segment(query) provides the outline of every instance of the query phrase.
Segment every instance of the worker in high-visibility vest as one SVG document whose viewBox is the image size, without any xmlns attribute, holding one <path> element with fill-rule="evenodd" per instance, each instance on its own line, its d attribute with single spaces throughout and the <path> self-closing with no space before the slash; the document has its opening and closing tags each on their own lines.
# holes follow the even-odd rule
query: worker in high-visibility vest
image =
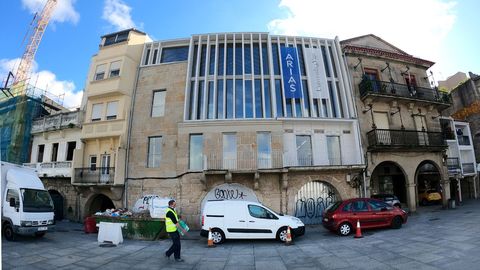
<svg viewBox="0 0 480 270">
<path fill-rule="evenodd" d="M 185 261 L 180 257 L 181 248 L 180 235 L 178 231 L 180 229 L 186 231 L 181 227 L 179 222 L 179 218 L 175 210 L 176 204 L 175 200 L 170 200 L 168 203 L 168 207 L 166 211 L 165 222 L 166 230 L 173 242 L 171 247 L 165 252 L 165 255 L 168 259 L 173 253 L 176 262 L 181 262 Z"/>
</svg>

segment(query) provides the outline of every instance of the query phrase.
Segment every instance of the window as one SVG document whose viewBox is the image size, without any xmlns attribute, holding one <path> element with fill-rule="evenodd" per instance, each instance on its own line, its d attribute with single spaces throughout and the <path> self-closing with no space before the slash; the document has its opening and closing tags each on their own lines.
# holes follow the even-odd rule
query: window
<svg viewBox="0 0 480 270">
<path fill-rule="evenodd" d="M 189 162 L 189 166 L 190 170 L 202 170 L 203 166 L 203 135 L 201 134 L 191 134 L 190 137 Z"/>
<path fill-rule="evenodd" d="M 180 47 L 175 47 L 163 48 L 162 51 L 161 59 L 160 63 L 165 63 L 183 61 L 189 60 L 188 59 L 189 46 L 182 46 Z"/>
<path fill-rule="evenodd" d="M 205 81 L 201 80 L 203 81 L 199 81 L 199 83 L 197 95 L 197 115 L 196 119 L 203 119 L 204 117 L 203 111 L 205 102 L 204 101 L 205 97 L 204 93 L 205 91 L 204 87 L 205 83 Z"/>
<path fill-rule="evenodd" d="M 151 116 L 154 117 L 159 117 L 164 116 L 165 106 L 165 101 L 166 91 L 164 90 L 153 91 L 153 100 Z"/>
<path fill-rule="evenodd" d="M 97 163 L 97 156 L 90 156 L 90 164 L 89 168 L 90 166 L 90 171 L 96 171 Z"/>
<path fill-rule="evenodd" d="M 102 116 L 103 104 L 99 103 L 101 104 L 93 104 L 92 110 L 92 114 L 91 121 L 100 121 Z"/>
<path fill-rule="evenodd" d="M 235 81 L 235 118 L 242 118 L 244 117 L 243 102 L 243 94 L 244 96 L 243 89 L 243 80 L 238 79 L 236 80 Z"/>
<path fill-rule="evenodd" d="M 148 140 L 148 155 L 147 166 L 150 168 L 156 168 L 160 167 L 160 164 L 162 152 L 162 139 L 161 135 L 156 137 L 149 137 Z"/>
<path fill-rule="evenodd" d="M 263 219 L 278 219 L 278 217 L 266 209 L 262 207 L 255 205 L 248 205 L 249 213 L 252 217 Z"/>
<path fill-rule="evenodd" d="M 39 163 L 43 162 L 44 151 L 45 145 L 38 145 L 37 161 Z"/>
<path fill-rule="evenodd" d="M 370 207 L 373 211 L 381 211 L 383 209 L 391 209 L 391 207 L 385 203 L 377 201 L 372 200 L 368 200 L 368 203 Z"/>
<path fill-rule="evenodd" d="M 278 49 L 278 44 L 274 43 L 273 45 L 272 43 L 272 53 L 273 63 L 274 75 L 280 75 L 280 59 Z M 262 57 L 266 57 L 268 55 L 264 54 L 263 53 Z M 265 69 L 265 65 L 264 66 L 264 70 Z M 263 62 L 265 63 L 265 61 Z"/>
<path fill-rule="evenodd" d="M 155 49 L 154 52 L 152 62 L 152 64 L 156 64 L 156 62 L 158 54 L 158 49 Z"/>
<path fill-rule="evenodd" d="M 202 45 L 201 47 L 200 64 L 199 76 L 205 76 L 206 60 L 206 55 L 207 49 L 206 45 Z"/>
<path fill-rule="evenodd" d="M 108 120 L 112 120 L 117 119 L 118 107 L 118 101 L 107 102 L 107 112 L 106 119 Z"/>
<path fill-rule="evenodd" d="M 208 88 L 207 99 L 208 97 L 207 104 L 208 104 L 207 109 L 207 118 L 209 119 L 213 119 L 215 110 L 214 107 L 214 81 L 209 81 L 208 84 Z"/>
<path fill-rule="evenodd" d="M 19 193 L 16 191 L 18 190 L 10 189 L 7 192 L 6 201 L 8 206 L 9 206 L 9 202 L 11 198 L 14 198 L 15 200 L 16 207 L 18 207 L 20 202 L 19 199 Z"/>
<path fill-rule="evenodd" d="M 75 151 L 76 146 L 76 142 L 74 141 L 72 142 L 68 142 L 67 145 L 67 150 L 66 161 L 72 161 L 73 159 L 74 149 Z"/>
<path fill-rule="evenodd" d="M 228 119 L 232 119 L 234 111 L 233 110 L 233 80 L 229 79 L 227 80 L 226 81 L 226 118 Z"/>
<path fill-rule="evenodd" d="M 96 69 L 95 74 L 94 80 L 97 81 L 95 80 L 100 80 L 104 79 L 105 75 L 106 68 L 106 64 L 100 64 L 102 65 L 98 65 Z"/>
<path fill-rule="evenodd" d="M 283 107 L 283 100 L 282 96 L 283 96 L 281 85 L 281 80 L 275 80 L 276 102 L 277 113 L 277 117 L 282 117 L 284 116 Z"/>
<path fill-rule="evenodd" d="M 341 154 L 340 141 L 340 137 L 338 136 L 327 136 L 327 145 L 329 164 L 332 165 L 341 165 L 342 163 Z"/>
<path fill-rule="evenodd" d="M 109 77 L 118 77 L 120 73 L 120 69 L 121 61 L 115 61 L 110 64 L 110 73 Z"/>
<path fill-rule="evenodd" d="M 213 45 L 210 47 L 210 51 L 209 68 L 209 75 L 214 75 L 215 67 L 215 45 Z"/>
<path fill-rule="evenodd" d="M 149 61 L 150 53 L 150 49 L 147 49 L 145 58 L 144 65 L 147 65 Z"/>
<path fill-rule="evenodd" d="M 52 148 L 51 158 L 51 162 L 56 162 L 57 160 L 58 152 L 59 144 L 57 143 L 53 143 Z"/>
<path fill-rule="evenodd" d="M 263 113 L 262 108 L 263 110 L 262 101 L 262 88 L 261 81 L 260 79 L 256 79 L 255 82 L 255 106 L 256 118 L 263 118 Z"/>
<path fill-rule="evenodd" d="M 106 46 L 122 42 L 127 40 L 128 39 L 129 31 L 121 31 L 123 32 L 116 33 L 111 35 L 105 36 L 105 39 L 104 46 Z"/>
<path fill-rule="evenodd" d="M 223 113 L 224 115 L 223 105 L 224 107 L 224 101 L 223 80 L 217 80 L 217 118 L 220 119 L 224 118 Z"/>
<path fill-rule="evenodd" d="M 272 114 L 271 104 L 270 89 L 270 81 L 269 79 L 265 79 L 264 82 L 264 90 L 265 108 L 265 117 L 267 118 L 271 118 Z"/>
<path fill-rule="evenodd" d="M 261 132 L 257 133 L 257 156 L 258 168 L 272 168 L 271 145 L 271 136 L 270 132 Z"/>
<path fill-rule="evenodd" d="M 297 135 L 296 138 L 297 153 L 298 165 L 301 166 L 311 166 L 312 164 L 312 156 L 311 137 L 308 135 Z"/>
<path fill-rule="evenodd" d="M 248 118 L 253 118 L 254 105 L 253 104 L 252 84 L 252 80 L 246 80 L 244 81 L 245 85 L 245 117 Z"/>
<path fill-rule="evenodd" d="M 368 207 L 365 201 L 363 200 L 357 200 L 359 201 L 352 202 L 351 209 L 351 211 L 356 212 L 364 212 L 368 211 Z"/>
<path fill-rule="evenodd" d="M 232 133 L 225 133 L 227 134 L 223 134 L 223 168 L 226 169 L 232 169 L 236 168 L 237 154 L 237 141 L 236 134 Z"/>
</svg>

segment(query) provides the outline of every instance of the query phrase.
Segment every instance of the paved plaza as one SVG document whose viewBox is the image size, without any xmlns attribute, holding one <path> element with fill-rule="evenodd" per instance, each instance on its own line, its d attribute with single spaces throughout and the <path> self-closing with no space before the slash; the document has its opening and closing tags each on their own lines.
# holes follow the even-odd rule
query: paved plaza
<svg viewBox="0 0 480 270">
<path fill-rule="evenodd" d="M 191 238 L 182 240 L 182 256 L 186 262 L 178 263 L 163 257 L 163 253 L 171 244 L 171 240 L 150 241 L 126 240 L 117 247 L 99 247 L 96 234 L 84 234 L 81 224 L 59 221 L 56 232 L 48 234 L 42 239 L 22 237 L 15 242 L 8 242 L 2 238 L 2 269 L 184 269 L 267 269 L 271 270 L 292 269 L 462 269 L 479 269 L 480 261 L 480 200 L 471 200 L 453 210 L 441 210 L 439 206 L 421 207 L 419 212 L 410 216 L 408 223 L 398 230 L 388 229 L 364 231 L 364 238 L 342 237 L 325 230 L 321 225 L 308 227 L 305 236 L 295 239 L 294 245 L 286 246 L 274 240 L 241 240 L 229 241 L 215 248 L 207 248 L 206 239 L 199 237 L 197 231 L 192 232 Z"/>
</svg>

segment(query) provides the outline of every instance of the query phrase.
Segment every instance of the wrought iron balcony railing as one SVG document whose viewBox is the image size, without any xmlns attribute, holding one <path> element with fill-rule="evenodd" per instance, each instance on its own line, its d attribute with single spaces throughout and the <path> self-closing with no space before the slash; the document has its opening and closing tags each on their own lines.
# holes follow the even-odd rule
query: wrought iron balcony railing
<svg viewBox="0 0 480 270">
<path fill-rule="evenodd" d="M 365 78 L 360 82 L 359 86 L 361 97 L 364 97 L 370 94 L 382 95 L 384 96 L 401 97 L 410 98 L 427 101 L 436 102 L 447 104 L 452 104 L 451 98 L 449 94 L 438 91 L 437 89 L 425 88 L 414 86 L 410 86 L 405 84 L 401 84 L 390 82 L 379 81 L 366 79 Z"/>
<path fill-rule="evenodd" d="M 410 130 L 375 129 L 373 129 L 367 133 L 367 137 L 370 149 L 382 149 L 415 148 L 419 149 L 440 148 L 446 148 L 447 145 L 441 132 L 433 132 Z"/>
<path fill-rule="evenodd" d="M 115 167 L 90 167 L 88 168 L 75 168 L 75 179 L 74 183 L 79 184 L 113 184 L 114 180 L 115 172 Z"/>
</svg>

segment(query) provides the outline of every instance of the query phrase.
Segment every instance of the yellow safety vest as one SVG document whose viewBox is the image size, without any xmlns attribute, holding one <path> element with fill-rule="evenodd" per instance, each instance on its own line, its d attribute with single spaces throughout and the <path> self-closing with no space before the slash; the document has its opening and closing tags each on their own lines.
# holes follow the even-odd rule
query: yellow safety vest
<svg viewBox="0 0 480 270">
<path fill-rule="evenodd" d="M 177 227 L 176 226 L 173 222 L 169 217 L 165 216 L 166 232 L 173 232 L 177 231 Z M 166 213 L 167 214 L 168 212 L 172 212 L 177 220 L 178 223 L 179 221 L 179 220 L 176 212 L 170 208 L 167 208 Z"/>
</svg>

